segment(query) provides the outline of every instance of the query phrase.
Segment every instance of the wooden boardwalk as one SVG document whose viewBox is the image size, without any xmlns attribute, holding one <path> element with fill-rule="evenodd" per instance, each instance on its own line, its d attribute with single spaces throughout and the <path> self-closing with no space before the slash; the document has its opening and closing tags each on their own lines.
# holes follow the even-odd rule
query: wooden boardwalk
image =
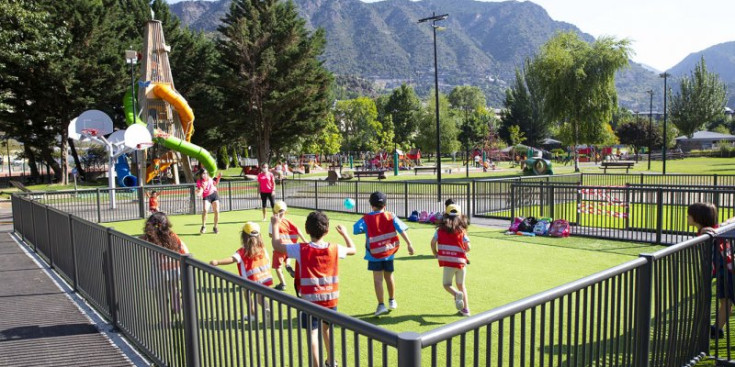
<svg viewBox="0 0 735 367">
<path fill-rule="evenodd" d="M 23 250 L 7 231 L 0 232 L 0 306 L 0 366 L 131 366 L 135 364 L 103 334 L 98 329 L 80 310 L 69 297 Z M 0 220 L 0 224 L 7 228 L 7 222 Z"/>
</svg>

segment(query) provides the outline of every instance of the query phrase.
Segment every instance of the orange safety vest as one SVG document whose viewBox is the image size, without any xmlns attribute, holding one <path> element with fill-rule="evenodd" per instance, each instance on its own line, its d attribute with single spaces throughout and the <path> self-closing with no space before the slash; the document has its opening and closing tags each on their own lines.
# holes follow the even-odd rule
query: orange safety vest
<svg viewBox="0 0 735 367">
<path fill-rule="evenodd" d="M 298 228 L 290 221 L 284 218 L 280 222 L 279 232 L 279 236 L 281 240 L 282 244 L 294 244 L 298 243 L 299 236 L 298 235 Z"/>
<path fill-rule="evenodd" d="M 467 263 L 467 258 L 463 240 L 465 235 L 464 231 L 459 231 L 455 233 L 450 233 L 441 229 L 437 231 L 438 255 L 439 266 L 446 267 L 463 268 Z"/>
<path fill-rule="evenodd" d="M 332 308 L 337 306 L 339 295 L 338 258 L 338 249 L 336 245 L 328 244 L 328 248 L 316 248 L 306 243 L 300 243 L 300 253 L 301 259 L 297 277 L 300 282 L 298 286 L 302 299 L 315 303 L 328 308 Z"/>
<path fill-rule="evenodd" d="M 388 212 L 382 212 L 373 214 L 367 214 L 362 217 L 367 226 L 368 242 L 368 246 L 371 256 L 378 259 L 386 258 L 394 254 L 399 249 L 399 238 L 393 222 L 393 214 Z"/>
<path fill-rule="evenodd" d="M 245 252 L 245 249 L 241 248 L 237 250 L 243 262 L 238 267 L 238 269 L 240 276 L 265 286 L 270 286 L 274 283 L 271 274 L 271 269 L 269 260 L 264 254 L 256 258 L 248 257 Z"/>
</svg>

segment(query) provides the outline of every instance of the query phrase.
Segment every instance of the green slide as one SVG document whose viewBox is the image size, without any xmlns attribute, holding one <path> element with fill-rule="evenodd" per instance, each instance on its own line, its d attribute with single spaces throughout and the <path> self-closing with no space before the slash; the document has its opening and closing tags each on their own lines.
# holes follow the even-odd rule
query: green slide
<svg viewBox="0 0 735 367">
<path fill-rule="evenodd" d="M 210 176 L 214 178 L 217 173 L 217 166 L 215 160 L 207 150 L 201 147 L 172 136 L 164 138 L 160 137 L 153 139 L 157 143 L 163 144 L 166 148 L 183 153 L 198 160 L 208 172 Z"/>
<path fill-rule="evenodd" d="M 127 125 L 129 126 L 133 124 L 142 124 L 143 126 L 147 126 L 145 122 L 138 118 L 133 110 L 132 94 L 130 89 L 128 89 L 125 94 L 123 98 L 123 104 L 125 117 Z M 135 90 L 137 91 L 137 84 Z"/>
</svg>

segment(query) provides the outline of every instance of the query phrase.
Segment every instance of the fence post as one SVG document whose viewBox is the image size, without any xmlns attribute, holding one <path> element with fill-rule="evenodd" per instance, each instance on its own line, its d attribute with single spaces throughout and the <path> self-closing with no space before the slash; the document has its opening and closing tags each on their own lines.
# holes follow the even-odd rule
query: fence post
<svg viewBox="0 0 735 367">
<path fill-rule="evenodd" d="M 359 186 L 359 182 L 357 181 L 353 182 L 355 183 L 355 213 L 359 213 L 359 207 L 360 203 L 359 198 L 359 191 L 358 193 Z"/>
<path fill-rule="evenodd" d="M 662 237 L 663 213 L 663 207 L 662 203 L 663 199 L 663 188 L 658 188 L 656 192 L 656 202 L 657 200 L 656 206 L 657 210 L 656 223 L 656 244 L 660 244 Z"/>
<path fill-rule="evenodd" d="M 101 193 L 100 188 L 96 188 L 96 192 L 97 210 L 97 216 L 98 218 L 97 223 L 101 223 L 102 219 L 101 218 Z"/>
<path fill-rule="evenodd" d="M 548 194 L 549 198 L 548 200 L 550 209 L 548 210 L 550 211 L 549 216 L 553 220 L 555 217 L 555 199 L 554 194 L 555 190 L 553 185 L 552 185 L 548 187 Z"/>
<path fill-rule="evenodd" d="M 184 328 L 186 359 L 186 365 L 196 367 L 200 366 L 199 344 L 198 337 L 197 312 L 195 298 L 195 293 L 194 274 L 191 266 L 187 263 L 190 257 L 189 253 L 181 256 L 180 266 L 180 270 L 182 286 L 182 301 L 184 320 Z"/>
<path fill-rule="evenodd" d="M 409 216 L 408 196 L 408 181 L 404 181 L 404 211 L 405 215 L 404 218 L 408 218 Z"/>
<path fill-rule="evenodd" d="M 639 256 L 646 259 L 646 264 L 637 269 L 636 284 L 636 288 L 635 325 L 633 365 L 640 367 L 645 367 L 649 366 L 650 337 L 651 331 L 651 309 L 652 287 L 652 274 L 654 258 L 651 254 L 640 254 Z"/>
<path fill-rule="evenodd" d="M 286 195 L 286 183 L 288 180 L 289 179 L 282 179 L 281 182 L 281 192 L 282 190 L 281 196 L 281 200 L 288 202 Z M 287 172 L 285 176 L 287 178 Z"/>
<path fill-rule="evenodd" d="M 511 207 L 510 218 L 511 224 L 516 216 L 515 213 L 515 191 L 516 185 L 512 183 L 510 185 L 510 207 Z"/>
<path fill-rule="evenodd" d="M 718 184 L 718 176 L 719 175 L 715 174 L 713 176 L 713 186 L 717 186 Z"/>
<path fill-rule="evenodd" d="M 70 238 L 69 237 L 71 247 L 72 255 L 71 253 L 72 259 L 72 264 L 73 268 L 72 275 L 72 281 L 73 289 L 76 293 L 78 290 L 78 277 L 77 264 L 75 243 L 74 239 L 73 222 L 71 214 L 67 214 L 69 228 Z"/>
<path fill-rule="evenodd" d="M 472 180 L 471 203 L 471 208 L 472 206 L 470 213 L 473 218 L 476 214 L 476 188 L 477 184 L 476 180 Z"/>
<path fill-rule="evenodd" d="M 421 367 L 421 335 L 414 332 L 403 332 L 398 334 L 397 343 L 398 366 L 405 367 Z"/>
<path fill-rule="evenodd" d="M 466 183 L 466 200 L 468 208 L 466 209 L 466 213 L 470 213 L 472 212 L 470 207 L 472 206 L 470 189 L 471 187 L 470 183 Z M 472 216 L 468 214 L 468 223 L 471 223 Z"/>
<path fill-rule="evenodd" d="M 30 217 L 29 222 L 30 220 L 31 228 L 30 233 L 32 233 L 34 241 L 31 244 L 34 252 L 38 253 L 36 244 L 38 241 L 38 237 L 36 233 L 36 228 L 37 224 L 35 223 L 33 211 L 34 203 L 31 201 L 29 201 L 30 207 L 29 205 L 30 211 Z"/>
<path fill-rule="evenodd" d="M 544 182 L 542 181 L 539 186 L 539 217 L 544 217 L 544 202 L 545 204 L 544 197 Z"/>
<path fill-rule="evenodd" d="M 138 204 L 139 210 L 139 217 L 145 219 L 146 217 L 146 213 L 145 194 L 144 189 L 141 185 L 137 190 L 138 192 L 138 198 L 139 206 Z"/>
<path fill-rule="evenodd" d="M 642 172 L 640 175 L 640 184 L 643 185 L 644 183 L 644 176 Z"/>
<path fill-rule="evenodd" d="M 54 250 L 51 245 L 50 227 L 49 220 L 49 207 L 48 205 L 44 205 L 45 213 L 46 230 L 46 234 L 48 249 L 49 266 L 52 270 L 54 267 Z"/>
<path fill-rule="evenodd" d="M 314 200 L 315 198 L 314 206 L 315 210 L 318 210 L 318 181 L 316 180 L 314 180 Z"/>
<path fill-rule="evenodd" d="M 191 211 L 190 209 L 190 214 L 196 214 L 196 197 L 195 190 L 196 190 L 195 186 L 191 186 L 189 187 L 190 197 L 190 205 Z"/>
<path fill-rule="evenodd" d="M 229 210 L 227 211 L 234 211 L 233 206 L 232 183 L 229 181 L 227 181 L 228 197 L 228 203 L 229 207 L 228 208 Z M 281 185 L 283 185 L 283 181 L 285 180 L 281 180 Z"/>
<path fill-rule="evenodd" d="M 117 307 L 117 301 L 115 292 L 114 269 L 114 258 L 112 254 L 112 232 L 113 228 L 109 227 L 106 232 L 106 249 L 104 262 L 107 262 L 106 266 L 103 267 L 105 276 L 109 306 L 109 310 L 111 318 L 111 323 L 114 330 L 118 330 Z"/>
</svg>

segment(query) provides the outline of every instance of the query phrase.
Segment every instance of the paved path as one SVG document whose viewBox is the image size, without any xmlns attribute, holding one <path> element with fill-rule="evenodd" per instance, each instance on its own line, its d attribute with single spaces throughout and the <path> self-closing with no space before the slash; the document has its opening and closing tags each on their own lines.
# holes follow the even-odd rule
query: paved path
<svg viewBox="0 0 735 367">
<path fill-rule="evenodd" d="M 99 327 L 77 307 L 65 290 L 61 289 L 49 275 L 21 247 L 10 234 L 12 220 L 9 210 L 0 206 L 0 350 L 0 366 L 125 366 L 140 365 L 141 359 L 137 356 L 128 359 L 99 329 L 109 327 L 105 325 Z"/>
</svg>

